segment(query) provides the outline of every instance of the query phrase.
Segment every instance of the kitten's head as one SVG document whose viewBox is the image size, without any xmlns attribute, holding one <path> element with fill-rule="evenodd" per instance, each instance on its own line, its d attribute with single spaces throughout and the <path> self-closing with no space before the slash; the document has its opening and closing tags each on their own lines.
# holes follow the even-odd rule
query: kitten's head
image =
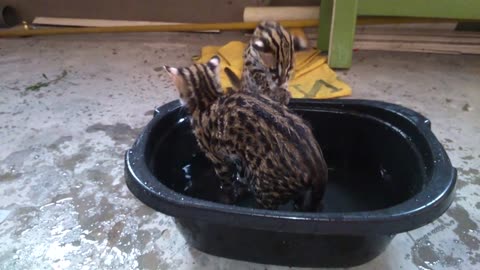
<svg viewBox="0 0 480 270">
<path fill-rule="evenodd" d="M 260 63 L 261 63 L 265 71 L 270 73 L 274 82 L 277 86 L 281 86 L 287 83 L 293 75 L 295 59 L 294 51 L 306 50 L 308 42 L 303 38 L 292 34 L 282 27 L 279 23 L 272 21 L 263 21 L 256 28 L 250 42 L 250 47 L 258 54 Z"/>
<path fill-rule="evenodd" d="M 219 73 L 220 57 L 214 56 L 205 64 L 195 64 L 189 67 L 183 67 L 177 68 L 166 66 L 163 67 L 169 74 L 179 93 L 181 103 L 189 109 L 190 113 L 194 112 L 196 110 L 203 110 L 213 103 L 219 96 L 223 95 L 223 91 L 220 84 L 219 77 Z"/>
</svg>

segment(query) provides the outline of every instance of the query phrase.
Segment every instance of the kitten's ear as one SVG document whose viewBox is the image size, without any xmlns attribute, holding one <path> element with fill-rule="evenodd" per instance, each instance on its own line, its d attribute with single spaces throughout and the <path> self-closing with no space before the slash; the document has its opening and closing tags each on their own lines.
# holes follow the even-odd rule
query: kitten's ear
<svg viewBox="0 0 480 270">
<path fill-rule="evenodd" d="M 257 37 L 252 40 L 252 44 L 253 48 L 261 52 L 269 53 L 269 48 L 267 47 L 267 43 L 264 39 L 260 38 Z"/>
<path fill-rule="evenodd" d="M 294 50 L 297 51 L 302 51 L 308 49 L 308 41 L 303 37 L 298 36 L 294 36 L 293 38 L 294 46 Z"/>
<path fill-rule="evenodd" d="M 184 77 L 185 75 L 186 70 L 167 66 L 164 66 L 164 68 L 167 72 L 172 81 L 175 86 L 179 91 L 183 91 L 186 86 Z"/>
<path fill-rule="evenodd" d="M 224 71 L 227 76 L 227 77 L 230 81 L 232 85 L 232 88 L 236 90 L 240 89 L 241 84 L 241 80 L 236 75 L 229 67 L 226 67 L 224 70 Z"/>
<path fill-rule="evenodd" d="M 214 72 L 218 74 L 219 73 L 220 59 L 218 56 L 214 56 L 207 62 L 207 66 Z"/>
<path fill-rule="evenodd" d="M 178 69 L 173 67 L 167 66 L 163 66 L 164 70 L 165 69 L 172 79 L 176 77 L 179 73 Z"/>
<path fill-rule="evenodd" d="M 182 81 L 183 81 L 182 76 L 180 76 L 180 70 L 177 68 L 172 67 L 168 66 L 164 66 L 164 68 L 167 72 L 173 83 L 178 87 L 178 83 Z"/>
</svg>

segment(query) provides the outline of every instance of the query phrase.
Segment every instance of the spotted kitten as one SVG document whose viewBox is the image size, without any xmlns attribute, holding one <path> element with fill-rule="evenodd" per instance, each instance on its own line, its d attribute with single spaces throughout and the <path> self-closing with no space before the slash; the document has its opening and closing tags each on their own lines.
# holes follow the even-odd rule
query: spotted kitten
<svg viewBox="0 0 480 270">
<path fill-rule="evenodd" d="M 286 107 L 262 95 L 256 95 L 246 92 L 223 94 L 218 77 L 220 58 L 214 57 L 206 64 L 197 64 L 183 68 L 165 67 L 172 79 L 190 115 L 194 134 L 201 149 L 212 163 L 217 174 L 226 188 L 232 187 L 232 176 L 237 168 L 243 170 L 247 176 L 249 189 L 261 207 L 273 209 L 293 199 L 301 210 L 315 210 L 323 195 L 327 177 L 327 168 L 321 150 L 310 129 L 301 118 L 289 112 Z"/>
<path fill-rule="evenodd" d="M 307 41 L 291 34 L 282 27 L 279 23 L 272 21 L 264 21 L 257 26 L 249 43 L 244 52 L 244 66 L 241 80 L 227 67 L 224 71 L 232 83 L 233 89 L 242 91 L 259 92 L 282 104 L 288 104 L 291 96 L 288 90 L 288 82 L 293 75 L 295 60 L 295 51 L 306 49 L 307 45 Z"/>
</svg>

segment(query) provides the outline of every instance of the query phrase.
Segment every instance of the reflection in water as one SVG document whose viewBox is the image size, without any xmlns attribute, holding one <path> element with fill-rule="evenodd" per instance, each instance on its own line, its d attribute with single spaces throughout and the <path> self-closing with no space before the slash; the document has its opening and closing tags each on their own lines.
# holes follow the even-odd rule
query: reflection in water
<svg viewBox="0 0 480 270">
<path fill-rule="evenodd" d="M 323 211 L 330 212 L 344 212 L 376 210 L 392 206 L 409 198 L 420 190 L 424 176 L 420 167 L 422 163 L 417 160 L 418 154 L 409 141 L 402 137 L 397 131 L 365 119 L 344 119 L 345 123 L 340 127 L 347 129 L 339 134 L 338 120 L 336 115 L 324 114 L 320 115 L 310 116 L 315 135 L 320 143 L 329 169 L 329 179 L 323 205 Z M 182 118 L 167 133 L 163 128 L 159 131 L 163 138 L 161 143 L 155 145 L 150 163 L 152 170 L 159 180 L 172 189 L 189 196 L 211 201 L 219 202 L 223 194 L 220 186 L 220 182 L 215 173 L 211 164 L 199 150 L 189 122 Z M 248 207 L 255 207 L 253 196 L 249 193 L 237 200 L 236 205 Z M 316 130 L 320 123 L 333 129 L 329 132 L 324 132 L 320 129 Z M 293 210 L 291 202 L 280 208 L 286 210 Z M 410 157 L 407 161 L 402 157 Z M 307 119 L 307 115 L 302 115 Z"/>
</svg>

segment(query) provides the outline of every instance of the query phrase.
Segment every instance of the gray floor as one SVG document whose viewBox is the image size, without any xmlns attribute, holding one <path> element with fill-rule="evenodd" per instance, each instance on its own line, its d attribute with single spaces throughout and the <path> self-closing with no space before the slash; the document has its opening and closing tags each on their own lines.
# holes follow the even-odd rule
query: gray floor
<svg viewBox="0 0 480 270">
<path fill-rule="evenodd" d="M 189 64 L 191 56 L 198 53 L 201 45 L 221 44 L 240 36 L 233 34 L 130 34 L 121 35 L 52 37 L 0 40 L 0 269 L 287 269 L 279 267 L 240 262 L 206 255 L 187 246 L 170 218 L 149 209 L 130 194 L 124 183 L 123 172 L 123 155 L 141 129 L 150 120 L 153 107 L 176 98 L 175 92 L 164 73 L 157 68 L 165 64 L 179 66 Z M 459 173 L 459 181 L 455 201 L 447 213 L 431 224 L 411 232 L 398 235 L 386 251 L 372 262 L 354 269 L 472 269 L 480 267 L 480 199 L 479 195 L 480 131 L 480 56 L 463 55 L 435 55 L 406 53 L 356 52 L 352 69 L 338 72 L 341 78 L 351 84 L 355 98 L 378 99 L 405 105 L 422 113 L 432 120 L 434 132 L 444 145 Z M 35 91 L 26 88 L 62 75 L 63 71 L 67 72 L 65 77 Z"/>
</svg>

